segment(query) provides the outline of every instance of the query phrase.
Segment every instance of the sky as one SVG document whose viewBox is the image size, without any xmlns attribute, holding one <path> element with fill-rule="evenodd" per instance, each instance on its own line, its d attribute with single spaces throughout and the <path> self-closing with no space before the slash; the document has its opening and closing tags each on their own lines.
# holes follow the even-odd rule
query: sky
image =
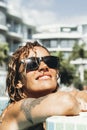
<svg viewBox="0 0 87 130">
<path fill-rule="evenodd" d="M 9 7 L 15 8 L 13 9 L 19 12 L 23 15 L 24 19 L 31 23 L 36 25 L 37 26 L 41 25 L 58 24 L 76 24 L 87 23 L 87 0 L 6 0 L 9 1 Z"/>
</svg>

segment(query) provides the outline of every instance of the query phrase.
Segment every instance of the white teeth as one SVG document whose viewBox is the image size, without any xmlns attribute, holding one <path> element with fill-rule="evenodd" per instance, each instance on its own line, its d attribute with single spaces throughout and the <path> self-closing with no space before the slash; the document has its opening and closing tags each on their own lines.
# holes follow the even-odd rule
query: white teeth
<svg viewBox="0 0 87 130">
<path fill-rule="evenodd" d="M 39 77 L 39 79 L 49 79 L 51 77 L 49 76 L 41 76 L 43 77 Z"/>
</svg>

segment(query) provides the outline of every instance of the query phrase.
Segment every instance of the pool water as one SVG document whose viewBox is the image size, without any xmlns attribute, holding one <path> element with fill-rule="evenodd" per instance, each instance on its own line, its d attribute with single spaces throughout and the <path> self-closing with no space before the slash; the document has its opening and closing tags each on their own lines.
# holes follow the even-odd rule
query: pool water
<svg viewBox="0 0 87 130">
<path fill-rule="evenodd" d="M 6 107 L 8 105 L 9 99 L 8 97 L 0 97 L 0 116 L 2 112 Z"/>
</svg>

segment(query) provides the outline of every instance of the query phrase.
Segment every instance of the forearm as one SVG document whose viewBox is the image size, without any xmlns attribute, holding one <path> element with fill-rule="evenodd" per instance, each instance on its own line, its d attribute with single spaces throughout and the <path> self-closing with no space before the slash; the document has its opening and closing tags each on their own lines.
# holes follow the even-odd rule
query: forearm
<svg viewBox="0 0 87 130">
<path fill-rule="evenodd" d="M 48 117 L 47 114 L 47 109 L 45 112 L 45 107 L 46 103 L 45 105 L 46 102 L 44 102 L 46 98 L 47 101 L 47 96 L 43 96 L 45 97 L 41 97 L 36 99 L 32 98 L 28 98 L 24 100 L 21 106 L 21 110 L 22 110 L 24 114 L 26 119 L 30 124 L 30 126 L 33 126 L 35 124 L 40 123 L 44 121 L 46 121 L 44 120 Z"/>
<path fill-rule="evenodd" d="M 46 118 L 50 116 L 57 115 L 77 115 L 79 112 L 79 106 L 77 101 L 71 96 L 66 93 L 64 93 L 60 92 L 60 93 L 51 94 L 47 96 L 42 97 L 37 99 L 32 99 L 32 101 L 29 100 L 31 99 L 27 99 L 23 101 L 22 105 L 21 109 L 22 107 L 22 111 L 23 111 L 26 118 L 31 124 L 32 125 L 45 121 Z"/>
</svg>

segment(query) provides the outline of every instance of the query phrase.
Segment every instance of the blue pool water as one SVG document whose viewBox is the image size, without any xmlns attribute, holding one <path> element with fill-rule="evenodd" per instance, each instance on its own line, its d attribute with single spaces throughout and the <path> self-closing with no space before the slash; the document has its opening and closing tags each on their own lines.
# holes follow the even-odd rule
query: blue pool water
<svg viewBox="0 0 87 130">
<path fill-rule="evenodd" d="M 0 116 L 2 112 L 8 104 L 9 100 L 9 98 L 7 97 L 0 97 Z"/>
</svg>

